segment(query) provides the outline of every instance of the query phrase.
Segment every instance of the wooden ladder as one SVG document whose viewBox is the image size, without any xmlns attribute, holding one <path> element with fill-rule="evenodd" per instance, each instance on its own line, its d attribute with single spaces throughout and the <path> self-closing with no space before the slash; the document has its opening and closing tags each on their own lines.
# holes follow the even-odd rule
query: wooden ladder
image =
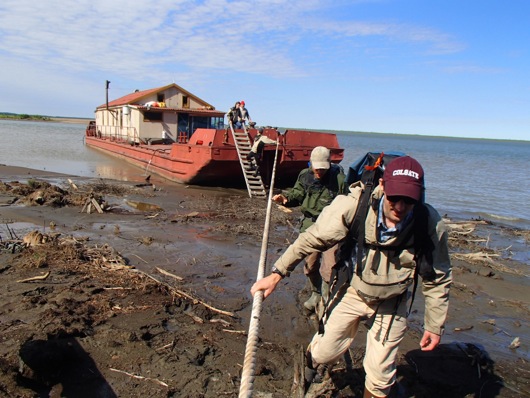
<svg viewBox="0 0 530 398">
<path fill-rule="evenodd" d="M 251 144 L 247 130 L 245 125 L 243 125 L 243 131 L 236 132 L 233 128 L 232 122 L 229 125 L 235 144 L 243 174 L 247 187 L 249 198 L 256 197 L 266 198 L 267 195 L 263 183 L 261 176 L 259 174 L 255 175 L 255 171 L 251 169 L 251 162 L 247 161 L 247 156 L 251 149 Z"/>
</svg>

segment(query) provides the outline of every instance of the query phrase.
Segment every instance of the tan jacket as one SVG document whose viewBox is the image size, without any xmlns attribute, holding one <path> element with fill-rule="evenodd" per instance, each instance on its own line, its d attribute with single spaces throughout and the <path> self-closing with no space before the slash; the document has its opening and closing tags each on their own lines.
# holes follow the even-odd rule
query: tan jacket
<svg viewBox="0 0 530 398">
<path fill-rule="evenodd" d="M 348 233 L 349 229 L 354 217 L 361 191 L 361 183 L 355 183 L 350 186 L 350 194 L 337 196 L 329 206 L 325 207 L 315 223 L 299 236 L 295 242 L 289 246 L 282 256 L 276 261 L 275 266 L 283 273 L 291 272 L 301 260 L 314 251 L 324 251 L 344 239 Z M 436 273 L 435 279 L 431 281 L 422 280 L 422 290 L 425 297 L 425 309 L 424 326 L 426 330 L 438 334 L 442 334 L 448 308 L 449 289 L 451 282 L 451 265 L 448 251 L 446 227 L 438 213 L 432 206 L 426 205 L 429 211 L 429 235 L 435 247 L 433 254 L 433 266 Z M 377 267 L 378 273 L 392 268 L 392 264 L 399 264 L 403 268 L 414 269 L 414 249 L 410 247 L 401 251 L 398 257 L 394 258 L 389 255 L 388 251 L 380 250 L 378 255 L 374 255 L 375 251 L 370 249 L 362 262 L 367 262 L 365 270 L 372 268 L 372 263 L 378 261 Z M 365 225 L 366 231 L 365 236 L 367 243 L 377 242 L 376 237 L 377 233 L 376 229 L 378 209 L 370 206 Z M 381 245 L 396 246 L 406 237 L 408 228 L 412 228 L 412 223 L 396 237 Z M 357 275 L 353 275 L 351 284 L 357 290 L 362 284 Z M 382 191 L 377 187 L 371 198 L 375 200 L 382 198 Z"/>
<path fill-rule="evenodd" d="M 258 147 L 260 143 L 267 144 L 275 144 L 278 142 L 277 141 L 270 138 L 262 134 L 263 135 L 256 135 L 256 137 L 251 148 L 251 152 L 257 153 L 258 151 Z"/>
</svg>

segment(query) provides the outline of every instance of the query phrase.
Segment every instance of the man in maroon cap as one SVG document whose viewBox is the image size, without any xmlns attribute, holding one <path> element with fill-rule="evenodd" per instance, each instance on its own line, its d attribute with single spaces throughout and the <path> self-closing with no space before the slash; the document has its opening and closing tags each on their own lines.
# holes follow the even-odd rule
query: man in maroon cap
<svg viewBox="0 0 530 398">
<path fill-rule="evenodd" d="M 422 166 L 413 158 L 406 156 L 391 161 L 386 167 L 377 187 L 371 195 L 365 222 L 365 232 L 362 259 L 356 267 L 349 285 L 345 286 L 328 306 L 332 311 L 328 312 L 324 322 L 324 328 L 313 337 L 306 354 L 306 383 L 317 382 L 316 375 L 321 376 L 318 365 L 334 365 L 352 344 L 361 321 L 368 320 L 370 327 L 366 337 L 366 351 L 363 364 L 366 373 L 364 397 L 387 397 L 396 390 L 396 361 L 398 348 L 404 336 L 407 326 L 407 301 L 410 297 L 409 287 L 414 285 L 419 272 L 425 299 L 424 332 L 419 344 L 423 351 L 433 350 L 440 342 L 447 314 L 449 291 L 451 280 L 451 266 L 448 250 L 446 228 L 438 212 L 424 201 L 424 174 Z M 270 275 L 256 282 L 251 289 L 252 295 L 262 289 L 265 298 L 273 292 L 279 282 L 291 272 L 303 258 L 315 251 L 324 251 L 344 239 L 353 239 L 348 235 L 364 185 L 360 182 L 352 183 L 349 195 L 339 195 L 322 212 L 316 222 L 297 238 L 276 262 Z M 415 244 L 421 240 L 430 242 L 428 255 L 420 256 L 421 248 Z M 418 225 L 423 225 L 425 240 L 417 233 Z M 352 263 L 357 264 L 353 253 Z"/>
</svg>

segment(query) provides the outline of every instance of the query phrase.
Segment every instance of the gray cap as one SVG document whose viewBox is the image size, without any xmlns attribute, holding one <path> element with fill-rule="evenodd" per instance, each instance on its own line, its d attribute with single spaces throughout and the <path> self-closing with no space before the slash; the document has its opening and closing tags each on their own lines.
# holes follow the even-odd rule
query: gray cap
<svg viewBox="0 0 530 398">
<path fill-rule="evenodd" d="M 327 147 L 319 146 L 315 147 L 311 153 L 310 161 L 313 168 L 316 169 L 330 169 L 330 151 Z"/>
</svg>

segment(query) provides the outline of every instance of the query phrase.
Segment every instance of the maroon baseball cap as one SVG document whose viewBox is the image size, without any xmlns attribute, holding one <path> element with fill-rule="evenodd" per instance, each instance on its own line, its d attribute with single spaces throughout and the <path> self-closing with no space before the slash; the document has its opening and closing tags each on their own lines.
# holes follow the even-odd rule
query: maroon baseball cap
<svg viewBox="0 0 530 398">
<path fill-rule="evenodd" d="M 413 158 L 409 156 L 403 156 L 392 160 L 386 167 L 383 175 L 385 195 L 387 196 L 406 196 L 418 201 L 422 198 L 424 186 L 424 172 L 422 166 Z"/>
</svg>

